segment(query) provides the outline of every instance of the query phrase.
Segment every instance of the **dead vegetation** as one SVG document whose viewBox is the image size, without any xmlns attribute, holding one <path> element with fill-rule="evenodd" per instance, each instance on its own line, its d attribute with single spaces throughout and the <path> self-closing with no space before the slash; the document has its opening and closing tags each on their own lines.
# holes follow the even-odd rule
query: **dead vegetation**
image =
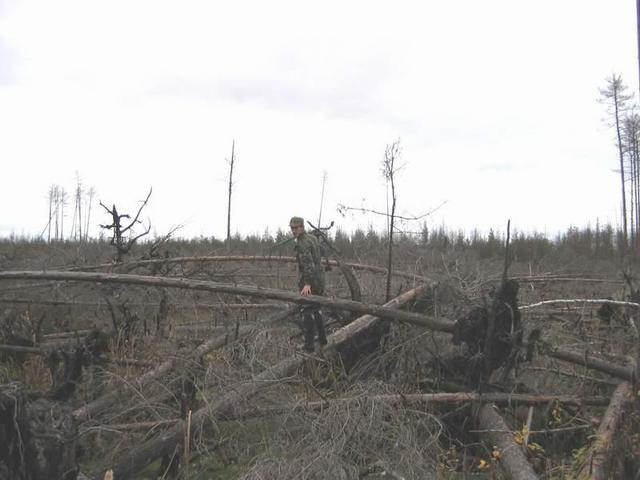
<svg viewBox="0 0 640 480">
<path fill-rule="evenodd" d="M 506 279 L 501 262 L 479 264 L 456 257 L 417 261 L 409 253 L 396 269 L 391 288 L 397 296 L 383 306 L 386 269 L 358 261 L 330 260 L 327 297 L 302 300 L 294 294 L 295 275 L 290 256 L 182 255 L 175 253 L 117 264 L 95 260 L 45 271 L 29 269 L 29 263 L 0 272 L 2 310 L 0 425 L 0 479 L 79 478 L 80 473 L 99 480 L 112 473 L 115 478 L 373 479 L 383 478 L 635 478 L 640 472 L 636 375 L 639 344 L 633 276 L 619 277 L 614 267 L 607 271 L 571 270 L 535 271 L 514 261 Z M 318 302 L 328 314 L 329 345 L 311 356 L 300 351 L 295 305 L 305 301 Z M 608 296 L 610 312 L 601 313 Z M 352 301 L 354 289 L 360 292 L 359 301 Z M 35 454 L 39 462 L 25 462 Z"/>
</svg>

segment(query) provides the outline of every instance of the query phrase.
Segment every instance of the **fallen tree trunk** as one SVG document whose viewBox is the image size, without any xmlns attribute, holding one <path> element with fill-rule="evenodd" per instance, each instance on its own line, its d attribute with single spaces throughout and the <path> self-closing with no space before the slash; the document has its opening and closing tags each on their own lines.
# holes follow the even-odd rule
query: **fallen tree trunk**
<svg viewBox="0 0 640 480">
<path fill-rule="evenodd" d="M 479 409 L 478 416 L 478 421 L 481 429 L 483 429 L 482 435 L 487 445 L 497 447 L 499 454 L 499 458 L 498 463 L 509 479 L 516 480 L 537 480 L 538 477 L 526 457 L 522 447 L 515 442 L 513 434 L 511 430 L 499 414 L 495 405 L 491 404 L 485 404 Z"/>
<path fill-rule="evenodd" d="M 633 383 L 636 376 L 635 368 L 626 367 L 611 363 L 589 355 L 588 352 L 583 353 L 579 353 L 553 348 L 545 352 L 548 356 L 590 368 Z"/>
<path fill-rule="evenodd" d="M 204 263 L 209 262 L 213 263 L 228 262 L 269 263 L 296 263 L 296 258 L 289 256 L 193 256 L 191 257 L 177 257 L 161 259 L 149 259 L 116 264 L 110 263 L 89 266 L 67 267 L 69 268 L 61 267 L 60 270 L 77 271 L 84 271 L 97 270 L 105 268 L 134 268 L 140 266 L 185 263 Z M 387 269 L 383 267 L 347 262 L 339 262 L 335 260 L 328 260 L 323 258 L 321 263 L 334 267 L 346 266 L 355 270 L 368 271 L 374 273 L 387 274 Z M 397 277 L 405 278 L 416 281 L 422 282 L 429 281 L 426 277 L 411 273 L 392 270 L 391 275 Z"/>
<path fill-rule="evenodd" d="M 339 398 L 324 401 L 308 402 L 271 407 L 254 407 L 238 412 L 231 412 L 231 415 L 224 418 L 226 420 L 234 420 L 277 415 L 292 413 L 298 410 L 311 410 L 316 411 L 325 409 L 333 405 L 359 403 L 364 404 L 368 402 L 382 402 L 398 406 L 421 405 L 425 407 L 436 404 L 455 404 L 490 403 L 504 405 L 547 405 L 552 402 L 557 402 L 565 405 L 582 406 L 586 405 L 593 406 L 607 406 L 610 400 L 605 397 L 584 397 L 569 395 L 563 395 L 494 393 L 456 392 L 454 393 L 412 394 L 387 394 Z"/>
<path fill-rule="evenodd" d="M 633 389 L 631 383 L 625 382 L 619 385 L 614 392 L 609 405 L 602 419 L 595 438 L 589 450 L 586 463 L 582 468 L 577 478 L 595 480 L 606 480 L 613 477 L 611 474 L 611 465 L 612 455 L 615 450 L 616 438 L 617 433 L 627 407 L 633 398 Z"/>
<path fill-rule="evenodd" d="M 208 281 L 123 274 L 52 271 L 6 271 L 0 273 L 0 279 L 21 279 L 95 282 L 140 285 L 152 287 L 164 287 L 207 291 L 286 301 L 300 305 L 313 304 L 323 307 L 345 310 L 361 314 L 370 314 L 383 319 L 405 322 L 411 324 L 423 326 L 435 330 L 447 332 L 452 332 L 454 323 L 448 320 L 435 318 L 409 312 L 399 311 L 385 306 L 371 305 L 350 300 L 334 299 L 314 295 L 302 296 L 297 292 L 291 292 L 282 290 L 252 286 L 228 284 Z"/>
<path fill-rule="evenodd" d="M 211 304 L 203 303 L 195 303 L 193 304 L 171 304 L 169 308 L 176 309 L 192 309 L 196 308 L 200 309 L 223 310 L 242 310 L 249 309 L 253 310 L 286 308 L 286 305 L 277 303 L 228 303 L 230 304 L 220 303 Z M 38 305 L 57 306 L 86 307 L 107 307 L 110 305 L 105 302 L 84 302 L 26 299 L 22 298 L 18 299 L 14 299 L 0 298 L 0 303 Z M 158 302 L 128 302 L 126 306 L 133 307 L 158 307 Z M 54 334 L 47 334 L 42 337 L 66 334 L 75 334 L 75 332 L 62 332 Z M 91 330 L 80 330 L 78 332 L 87 332 Z"/>
<path fill-rule="evenodd" d="M 614 305 L 627 306 L 636 308 L 640 308 L 640 304 L 633 302 L 623 301 L 619 301 L 608 299 L 554 299 L 552 300 L 547 300 L 528 305 L 520 306 L 519 309 L 528 309 L 535 308 L 541 306 L 548 305 L 561 304 L 565 305 L 566 304 L 602 304 L 606 303 Z"/>
<path fill-rule="evenodd" d="M 305 357 L 300 354 L 296 354 L 267 369 L 253 379 L 238 386 L 217 400 L 193 413 L 191 419 L 191 434 L 195 437 L 199 436 L 216 421 L 223 419 L 242 406 L 246 400 L 265 388 L 281 382 L 283 378 L 289 377 L 295 373 L 302 364 Z M 124 452 L 117 464 L 100 470 L 94 477 L 98 480 L 103 480 L 105 471 L 113 469 L 114 477 L 120 479 L 130 478 L 133 474 L 139 471 L 156 458 L 165 455 L 170 455 L 179 450 L 184 439 L 184 422 L 182 420 L 166 432 L 147 441 L 137 447 Z M 370 315 L 364 315 L 328 337 L 329 344 L 324 348 L 332 350 L 338 348 L 352 337 L 376 325 L 381 319 Z M 398 308 L 415 298 L 426 287 L 422 286 L 409 291 L 386 303 L 384 307 L 388 309 Z"/>
<path fill-rule="evenodd" d="M 563 405 L 584 406 L 605 406 L 609 404 L 609 399 L 605 397 L 584 397 L 569 395 L 491 393 L 482 394 L 474 392 L 456 392 L 454 393 L 362 395 L 363 396 L 338 398 L 324 401 L 306 402 L 301 402 L 276 406 L 254 406 L 241 411 L 230 412 L 220 420 L 231 421 L 291 414 L 297 411 L 321 411 L 337 404 L 364 404 L 381 402 L 400 407 L 419 405 L 426 407 L 433 405 L 451 404 L 456 405 L 463 404 L 494 403 L 492 404 L 514 406 L 519 404 L 526 405 L 547 405 L 553 401 Z M 109 424 L 108 428 L 130 430 L 147 429 L 163 425 L 172 424 L 180 421 L 180 419 L 140 422 L 128 424 Z M 90 427 L 80 432 L 90 431 L 95 427 Z"/>
</svg>

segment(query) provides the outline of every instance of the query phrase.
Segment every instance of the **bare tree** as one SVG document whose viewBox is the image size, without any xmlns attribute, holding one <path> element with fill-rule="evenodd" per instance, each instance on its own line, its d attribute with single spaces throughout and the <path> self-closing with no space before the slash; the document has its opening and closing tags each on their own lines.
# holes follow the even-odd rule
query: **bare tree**
<svg viewBox="0 0 640 480">
<path fill-rule="evenodd" d="M 235 159 L 235 140 L 232 141 L 232 147 L 231 158 L 228 162 L 230 167 L 229 171 L 228 192 L 228 198 L 227 221 L 227 236 L 226 241 L 228 250 L 232 249 L 231 248 L 231 203 L 233 183 L 233 174 Z"/>
<path fill-rule="evenodd" d="M 59 240 L 64 239 L 64 215 L 65 217 L 64 210 L 65 206 L 67 203 L 67 195 L 66 190 L 62 187 L 60 187 L 59 192 L 58 200 L 59 206 L 59 217 L 60 221 Z"/>
<path fill-rule="evenodd" d="M 323 207 L 325 190 L 326 183 L 328 176 L 326 171 L 323 171 L 322 182 L 322 186 L 320 204 L 318 221 L 317 225 L 320 227 L 322 225 L 321 220 Z"/>
<path fill-rule="evenodd" d="M 100 202 L 100 205 L 112 216 L 112 223 L 109 225 L 99 225 L 104 229 L 113 230 L 111 245 L 115 246 L 117 251 L 116 261 L 121 262 L 123 256 L 128 253 L 137 240 L 150 232 L 151 226 L 150 222 L 145 231 L 135 236 L 131 236 L 132 229 L 137 223 L 141 223 L 138 219 L 143 209 L 146 205 L 152 193 L 152 187 L 146 198 L 142 203 L 138 211 L 133 220 L 126 226 L 122 226 L 122 219 L 130 219 L 130 215 L 126 214 L 119 214 L 115 205 L 110 209 Z"/>
<path fill-rule="evenodd" d="M 606 84 L 604 88 L 600 89 L 601 101 L 607 105 L 607 111 L 611 118 L 610 126 L 615 127 L 619 157 L 621 182 L 623 238 L 625 249 L 628 244 L 628 222 L 626 192 L 623 143 L 621 121 L 627 107 L 627 103 L 633 96 L 626 93 L 627 87 L 623 84 L 622 77 L 614 73 L 610 77 L 606 79 Z"/>
<path fill-rule="evenodd" d="M 638 145 L 640 133 L 640 117 L 634 105 L 623 118 L 622 127 L 622 136 L 624 149 L 627 158 L 630 188 L 630 216 L 631 242 L 635 249 L 638 245 L 638 235 L 640 228 L 640 175 L 638 151 Z"/>
<path fill-rule="evenodd" d="M 82 206 L 84 190 L 83 191 L 82 182 L 80 176 L 78 172 L 76 172 L 76 187 L 74 199 L 74 213 L 72 223 L 71 231 L 71 235 L 74 239 L 78 239 L 81 243 L 83 239 L 82 228 L 83 219 L 82 221 Z"/>
<path fill-rule="evenodd" d="M 393 256 L 393 240 L 395 217 L 397 199 L 395 185 L 395 176 L 400 167 L 397 164 L 401 152 L 399 139 L 391 144 L 386 146 L 382 166 L 382 172 L 385 179 L 390 190 L 390 199 L 391 204 L 388 210 L 388 244 L 387 267 L 386 290 L 386 301 L 389 301 L 391 297 L 391 276 Z"/>
<path fill-rule="evenodd" d="M 95 189 L 91 186 L 87 192 L 87 200 L 88 204 L 85 217 L 85 230 L 84 228 L 85 236 L 85 241 L 87 241 L 90 222 L 91 211 L 94 195 L 95 197 Z"/>
</svg>

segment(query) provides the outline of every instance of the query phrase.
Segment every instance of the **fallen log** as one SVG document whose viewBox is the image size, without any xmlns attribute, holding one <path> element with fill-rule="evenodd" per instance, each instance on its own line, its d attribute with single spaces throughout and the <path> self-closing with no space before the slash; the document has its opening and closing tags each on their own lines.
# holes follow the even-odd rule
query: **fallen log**
<svg viewBox="0 0 640 480">
<path fill-rule="evenodd" d="M 345 404 L 375 402 L 382 402 L 397 406 L 407 406 L 420 405 L 424 407 L 437 404 L 477 404 L 488 403 L 513 406 L 520 404 L 527 405 L 547 405 L 552 402 L 557 402 L 564 405 L 583 406 L 607 406 L 610 400 L 605 397 L 584 397 L 569 395 L 494 393 L 456 392 L 454 393 L 411 394 L 385 394 L 338 398 L 322 401 L 306 402 L 270 407 L 253 407 L 237 412 L 232 412 L 223 420 L 234 420 L 277 415 L 292 413 L 298 410 L 305 410 L 320 411 L 336 404 Z"/>
<path fill-rule="evenodd" d="M 0 352 L 17 353 L 25 353 L 37 355 L 43 355 L 46 353 L 43 349 L 36 347 L 29 347 L 16 345 L 0 344 Z"/>
<path fill-rule="evenodd" d="M 185 263 L 204 263 L 209 262 L 213 263 L 230 262 L 269 263 L 297 263 L 296 257 L 286 256 L 192 256 L 190 257 L 178 257 L 159 259 L 151 259 L 127 262 L 125 263 L 107 263 L 89 266 L 60 267 L 60 270 L 75 271 L 87 271 L 121 267 L 130 269 L 140 266 Z M 383 267 L 347 262 L 339 262 L 335 260 L 329 260 L 322 258 L 323 265 L 338 267 L 342 265 L 349 267 L 355 270 L 368 271 L 374 273 L 387 274 L 387 269 Z M 391 275 L 397 277 L 405 278 L 420 282 L 430 281 L 426 277 L 411 273 L 392 270 Z"/>
<path fill-rule="evenodd" d="M 253 406 L 244 410 L 229 412 L 225 417 L 220 419 L 226 421 L 244 420 L 252 418 L 286 415 L 300 411 L 321 411 L 337 404 L 352 405 L 350 404 L 385 403 L 398 407 L 419 405 L 425 407 L 432 405 L 453 404 L 451 405 L 489 403 L 512 406 L 521 405 L 547 405 L 553 402 L 565 405 L 579 406 L 605 406 L 609 404 L 609 399 L 605 397 L 583 397 L 571 395 L 529 394 L 496 393 L 456 392 L 450 393 L 416 394 L 386 394 L 336 398 L 329 400 L 293 403 L 276 406 Z M 134 430 L 156 427 L 179 422 L 180 418 L 171 420 L 140 422 L 128 424 L 109 424 L 108 428 Z M 80 432 L 90 431 L 96 427 L 88 427 Z M 549 430 L 543 430 L 535 433 L 543 433 Z"/>
<path fill-rule="evenodd" d="M 199 437 L 213 426 L 212 422 L 223 419 L 242 405 L 249 398 L 265 388 L 281 382 L 283 378 L 289 377 L 295 373 L 302 364 L 305 357 L 303 354 L 295 354 L 262 372 L 253 379 L 237 386 L 231 391 L 221 396 L 217 401 L 213 402 L 193 413 L 191 419 L 191 433 L 193 437 Z M 102 480 L 106 471 L 112 468 L 115 478 L 122 479 L 129 478 L 155 459 L 164 455 L 170 455 L 181 448 L 184 438 L 184 421 L 182 420 L 167 431 L 145 442 L 137 447 L 123 452 L 116 464 L 102 469 L 94 476 L 96 480 Z M 328 343 L 324 350 L 334 350 L 342 345 L 352 337 L 373 327 L 379 323 L 380 319 L 371 315 L 364 315 L 349 324 L 328 337 Z M 387 302 L 384 307 L 389 309 L 398 308 L 412 300 L 427 287 L 423 286 L 409 291 Z"/>
<path fill-rule="evenodd" d="M 323 307 L 345 310 L 361 314 L 370 314 L 378 318 L 403 322 L 426 327 L 435 330 L 447 332 L 453 332 L 454 323 L 445 319 L 435 318 L 409 312 L 399 311 L 385 306 L 371 305 L 350 300 L 334 299 L 314 295 L 302 296 L 297 292 L 291 292 L 282 290 L 253 286 L 237 285 L 208 281 L 123 274 L 54 271 L 6 271 L 0 273 L 0 279 L 17 279 L 73 281 L 142 285 L 144 286 L 187 289 L 231 294 L 285 301 L 301 305 L 314 304 Z"/>
<path fill-rule="evenodd" d="M 611 462 L 616 442 L 616 436 L 628 405 L 633 399 L 633 389 L 631 383 L 625 382 L 619 385 L 614 392 L 609 405 L 602 419 L 594 440 L 587 454 L 587 460 L 577 477 L 581 479 L 600 480 L 606 480 L 613 477 L 611 474 Z"/>
<path fill-rule="evenodd" d="M 551 357 L 555 358 L 599 371 L 630 382 L 634 382 L 636 377 L 636 373 L 634 368 L 622 366 L 608 362 L 592 356 L 588 352 L 580 353 L 554 348 L 551 348 L 543 353 Z"/>
<path fill-rule="evenodd" d="M 487 445 L 497 448 L 498 463 L 509 479 L 516 480 L 537 480 L 538 476 L 531 465 L 528 461 L 521 446 L 515 442 L 513 434 L 511 430 L 497 411 L 497 407 L 493 404 L 485 404 L 479 409 L 478 416 L 479 427 L 483 430 L 482 435 Z"/>
<path fill-rule="evenodd" d="M 606 303 L 614 305 L 627 306 L 636 308 L 640 308 L 640 304 L 634 302 L 622 301 L 617 301 L 609 299 L 555 299 L 551 300 L 547 300 L 528 305 L 520 306 L 520 309 L 529 309 L 534 308 L 545 305 L 566 304 L 602 304 Z"/>
<path fill-rule="evenodd" d="M 196 308 L 200 309 L 223 310 L 243 310 L 248 309 L 253 310 L 286 308 L 286 305 L 275 303 L 217 303 L 213 304 L 203 303 L 194 303 L 192 304 L 171 304 L 169 308 L 176 309 L 192 309 Z M 58 306 L 85 307 L 109 307 L 108 302 L 84 302 L 43 300 L 31 299 L 14 299 L 0 298 L 0 303 Z M 158 302 L 128 302 L 126 306 L 133 307 L 149 307 L 158 308 Z M 43 335 L 43 338 L 48 336 L 52 337 L 55 335 L 74 334 L 77 332 L 61 332 L 56 334 L 49 334 Z M 91 331 L 89 330 L 78 330 L 78 333 Z"/>
</svg>

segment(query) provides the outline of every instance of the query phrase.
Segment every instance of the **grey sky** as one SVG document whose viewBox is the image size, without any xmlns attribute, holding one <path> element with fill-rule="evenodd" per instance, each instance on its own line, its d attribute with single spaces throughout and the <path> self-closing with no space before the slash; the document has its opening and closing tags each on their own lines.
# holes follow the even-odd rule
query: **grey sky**
<svg viewBox="0 0 640 480">
<path fill-rule="evenodd" d="M 73 190 L 76 171 L 102 201 L 133 212 L 151 185 L 154 189 L 147 214 L 158 234 L 184 222 L 183 235 L 225 235 L 227 158 L 235 138 L 238 157 L 232 228 L 243 234 L 277 230 L 293 213 L 317 219 L 323 171 L 329 174 L 323 216 L 345 228 L 381 224 L 378 218 L 358 214 L 342 218 L 335 212 L 338 203 L 384 210 L 386 192 L 379 168 L 385 144 L 401 138 L 405 166 L 398 179 L 400 213 L 418 215 L 446 201 L 428 222 L 456 228 L 503 229 L 509 217 L 518 229 L 553 232 L 566 226 L 618 220 L 619 201 L 613 136 L 603 123 L 604 107 L 597 103 L 598 89 L 612 72 L 621 73 L 633 91 L 638 91 L 634 1 L 630 0 L 525 2 L 520 0 L 455 1 L 337 2 L 81 1 L 0 0 L 0 149 L 5 172 L 0 197 L 0 235 L 41 233 L 47 221 L 47 189 L 54 182 Z M 108 219 L 96 209 L 93 225 Z"/>
</svg>

